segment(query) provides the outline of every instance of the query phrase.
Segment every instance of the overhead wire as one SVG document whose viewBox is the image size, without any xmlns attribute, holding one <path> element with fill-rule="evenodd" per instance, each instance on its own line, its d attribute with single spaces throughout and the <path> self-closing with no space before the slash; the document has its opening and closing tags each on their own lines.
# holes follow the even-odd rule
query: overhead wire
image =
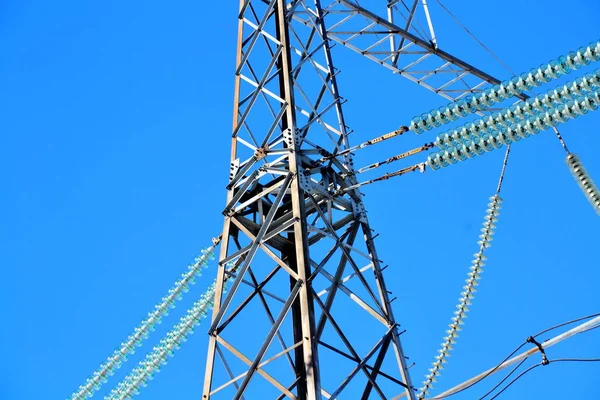
<svg viewBox="0 0 600 400">
<path fill-rule="evenodd" d="M 543 334 L 562 327 L 565 326 L 578 322 L 593 318 L 599 316 L 600 316 L 600 313 L 594 313 L 596 314 L 592 314 L 582 317 L 578 318 L 562 323 L 555 325 L 549 328 L 543 330 L 532 336 L 534 337 L 534 338 Z M 596 328 L 591 328 L 587 330 L 595 329 Z M 600 326 L 599 324 L 597 327 Z"/>
<path fill-rule="evenodd" d="M 447 12 L 462 29 L 470 35 L 472 39 L 473 39 L 485 50 L 500 64 L 508 71 L 514 75 L 517 74 L 506 64 L 490 49 L 481 41 L 463 24 L 460 21 L 440 0 L 436 0 L 439 5 L 441 6 L 443 10 Z"/>
<path fill-rule="evenodd" d="M 600 358 L 560 358 L 556 359 L 548 360 L 548 364 L 541 363 L 535 364 L 526 369 L 505 386 L 502 390 L 492 397 L 490 400 L 494 400 L 501 394 L 522 377 L 532 370 L 540 366 L 544 365 L 548 365 L 561 362 L 600 362 Z"/>
<path fill-rule="evenodd" d="M 522 372 L 505 386 L 502 390 L 500 390 L 497 394 L 490 398 L 490 400 L 494 400 L 495 399 L 506 390 L 523 376 L 534 369 L 538 367 L 543 365 L 542 363 L 538 363 L 531 366 Z"/>
<path fill-rule="evenodd" d="M 479 400 L 483 400 L 492 393 L 499 387 L 514 373 L 522 366 L 522 364 L 526 362 L 527 358 L 525 358 L 514 367 L 508 374 L 491 389 L 487 392 L 481 397 L 480 396 Z"/>
<path fill-rule="evenodd" d="M 441 396 L 434 396 L 435 400 L 444 399 L 453 396 L 466 390 L 474 386 L 482 381 L 488 377 L 496 371 L 503 363 L 507 361 L 519 351 L 523 347 L 528 343 L 524 341 L 524 342 L 517 347 L 513 351 L 494 367 L 486 374 L 479 379 L 453 393 L 447 395 Z"/>
<path fill-rule="evenodd" d="M 600 313 L 595 313 L 552 326 L 537 333 L 529 337 L 526 341 L 522 342 L 519 346 L 498 364 L 486 372 L 475 378 L 466 382 L 466 385 L 459 385 L 460 389 L 457 390 L 451 389 L 445 392 L 446 394 L 433 396 L 431 399 L 439 400 L 453 396 L 466 390 L 481 382 L 499 369 L 504 368 L 503 365 L 510 360 L 514 360 L 512 357 L 523 347 L 529 343 L 534 343 L 537 341 L 531 339 L 564 326 L 578 322 L 594 318 L 597 319 L 600 315 Z M 584 333 L 596 328 L 600 327 L 600 320 L 598 323 L 586 329 L 573 333 L 574 334 Z M 522 355 L 526 356 L 521 360 L 529 358 L 531 354 L 535 354 L 528 351 L 516 357 L 518 359 Z M 564 336 L 576 330 L 581 327 L 581 325 L 558 336 Z M 545 346 L 548 341 L 538 343 L 543 349 L 547 348 Z M 557 343 L 557 336 L 550 341 L 554 341 L 550 346 Z M 589 324 L 589 322 L 583 324 Z"/>
<path fill-rule="evenodd" d="M 553 359 L 549 361 L 550 363 L 563 362 L 600 362 L 600 358 L 559 358 L 557 359 Z"/>
</svg>

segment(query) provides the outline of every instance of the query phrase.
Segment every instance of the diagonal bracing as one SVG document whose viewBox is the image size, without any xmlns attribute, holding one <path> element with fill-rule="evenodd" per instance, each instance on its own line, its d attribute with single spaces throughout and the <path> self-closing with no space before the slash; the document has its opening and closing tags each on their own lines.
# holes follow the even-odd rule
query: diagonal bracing
<svg viewBox="0 0 600 400">
<path fill-rule="evenodd" d="M 350 147 L 329 44 L 321 1 L 261 1 L 241 0 L 240 6 L 230 174 L 217 282 L 202 399 L 223 398 L 277 398 L 310 399 L 353 397 L 386 399 L 402 391 L 409 400 L 415 398 L 382 270 L 359 190 L 350 188 L 356 184 Z M 224 281 L 229 281 L 229 290 L 224 292 Z M 226 271 L 225 264 L 235 265 Z"/>
</svg>

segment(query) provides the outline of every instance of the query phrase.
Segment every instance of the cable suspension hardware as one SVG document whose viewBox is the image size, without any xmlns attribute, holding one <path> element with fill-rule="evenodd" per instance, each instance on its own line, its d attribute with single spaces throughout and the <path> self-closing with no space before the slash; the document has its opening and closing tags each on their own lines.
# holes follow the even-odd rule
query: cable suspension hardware
<svg viewBox="0 0 600 400">
<path fill-rule="evenodd" d="M 360 174 L 377 168 L 383 165 L 389 164 L 408 157 L 428 150 L 434 147 L 434 142 L 428 143 L 422 146 L 397 155 L 389 158 L 385 160 L 374 163 L 356 170 L 353 174 L 354 175 Z"/>
<path fill-rule="evenodd" d="M 535 116 L 541 112 L 546 112 L 556 107 L 567 103 L 600 88 L 600 69 L 591 74 L 588 74 L 572 83 L 559 87 L 546 93 L 511 106 L 501 113 L 497 112 L 490 116 L 481 118 L 473 122 L 438 135 L 434 145 L 442 149 L 453 146 L 457 144 L 462 144 L 463 138 L 470 139 L 469 131 L 474 130 L 481 132 L 488 132 L 502 126 L 509 127 L 513 124 L 518 123 L 529 116 Z"/>
<path fill-rule="evenodd" d="M 533 134 L 537 134 L 541 131 L 588 113 L 597 109 L 600 102 L 600 91 L 595 91 L 575 101 L 570 101 L 546 112 L 526 119 L 522 122 L 512 125 L 508 128 L 501 126 L 497 126 L 496 130 L 486 129 L 484 132 L 476 122 L 471 128 L 461 132 L 460 140 L 464 140 L 462 144 L 433 153 L 428 156 L 427 165 L 435 170 L 482 154 L 507 145 L 522 138 L 526 138 Z"/>
<path fill-rule="evenodd" d="M 486 256 L 484 254 L 485 250 L 491 246 L 492 237 L 493 237 L 501 206 L 503 200 L 500 196 L 511 148 L 509 145 L 505 154 L 497 186 L 496 193 L 490 199 L 479 238 L 478 244 L 480 249 L 474 256 L 467 279 L 453 318 L 448 330 L 446 331 L 447 335 L 444 339 L 439 350 L 439 354 L 434 362 L 418 394 L 418 398 L 422 399 L 426 396 L 443 369 L 443 365 L 453 349 L 452 345 L 456 343 L 457 338 L 468 312 L 478 285 L 481 274 L 485 265 Z"/>
<path fill-rule="evenodd" d="M 122 400 L 129 399 L 138 394 L 141 388 L 146 386 L 147 382 L 152 379 L 154 375 L 160 371 L 161 366 L 166 364 L 169 357 L 173 356 L 176 350 L 180 348 L 181 343 L 185 341 L 188 335 L 192 334 L 194 329 L 207 314 L 209 310 L 214 304 L 215 289 L 216 283 L 212 283 L 207 290 L 194 304 L 180 320 L 178 324 L 174 326 L 153 350 L 139 363 L 137 367 L 106 396 L 104 400 Z"/>
<path fill-rule="evenodd" d="M 413 118 L 409 126 L 410 130 L 418 134 L 436 128 L 473 113 L 485 110 L 495 104 L 514 96 L 519 96 L 524 92 L 567 74 L 591 63 L 600 60 L 600 41 L 590 43 L 587 47 L 582 47 L 576 52 L 571 52 L 537 68 L 532 69 L 529 73 L 524 73 L 485 90 L 482 93 L 470 96 L 419 116 Z"/>
<path fill-rule="evenodd" d="M 412 166 L 401 169 L 397 171 L 392 172 L 373 179 L 355 184 L 337 191 L 335 195 L 339 195 L 361 187 L 370 184 L 381 181 L 387 180 L 391 178 L 401 176 L 410 172 L 413 172 L 417 170 L 421 172 L 425 172 L 425 163 L 420 163 Z"/>
<path fill-rule="evenodd" d="M 81 385 L 77 391 L 71 395 L 71 400 L 82 400 L 90 398 L 122 365 L 123 362 L 126 361 L 129 354 L 133 354 L 138 346 L 148 337 L 150 332 L 154 330 L 155 325 L 160 324 L 164 316 L 168 315 L 168 310 L 175 307 L 175 302 L 181 298 L 182 294 L 187 292 L 190 286 L 194 284 L 196 276 L 201 274 L 201 269 L 207 266 L 209 261 L 213 258 L 213 252 L 220 239 L 213 239 L 213 245 L 203 250 L 200 256 L 196 258 L 194 263 L 189 265 L 188 269 L 169 291 L 167 295 L 154 308 L 154 310 L 149 313 L 147 318 L 142 321 L 127 338 L 100 367 L 83 385 Z"/>
<path fill-rule="evenodd" d="M 395 137 L 403 134 L 408 131 L 408 127 L 403 126 L 396 130 L 367 141 L 358 145 L 352 147 L 344 150 L 335 154 L 331 154 L 327 152 L 323 149 L 324 157 L 318 161 L 321 162 L 337 157 L 346 155 L 360 149 L 376 144 Z"/>
<path fill-rule="evenodd" d="M 600 191 L 593 181 L 592 179 L 583 166 L 578 156 L 572 153 L 567 155 L 566 160 L 569 169 L 573 175 L 584 194 L 596 212 L 600 215 Z"/>
</svg>

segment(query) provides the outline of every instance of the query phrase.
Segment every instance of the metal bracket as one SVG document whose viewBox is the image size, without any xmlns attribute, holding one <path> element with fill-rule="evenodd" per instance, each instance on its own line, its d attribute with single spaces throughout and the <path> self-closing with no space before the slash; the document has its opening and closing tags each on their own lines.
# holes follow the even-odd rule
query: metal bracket
<svg viewBox="0 0 600 400">
<path fill-rule="evenodd" d="M 535 344 L 542 355 L 542 365 L 548 365 L 549 361 L 545 352 L 545 350 L 542 345 L 542 344 L 537 341 L 534 337 L 530 336 L 525 340 L 529 343 Z"/>
<path fill-rule="evenodd" d="M 292 128 L 287 128 L 282 132 L 284 140 L 290 148 L 293 148 L 294 150 L 298 150 L 300 146 L 301 142 L 299 137 L 293 133 L 293 132 Z"/>
<path fill-rule="evenodd" d="M 353 201 L 352 203 L 353 207 L 353 211 L 355 216 L 358 216 L 361 222 L 367 222 L 366 217 L 366 211 L 363 203 L 358 203 Z"/>
<path fill-rule="evenodd" d="M 312 192 L 314 188 L 314 184 L 310 177 L 306 175 L 304 169 L 300 167 L 298 167 L 298 171 L 297 176 L 298 177 L 301 188 L 306 192 Z"/>
<path fill-rule="evenodd" d="M 236 176 L 239 169 L 240 162 L 239 158 L 231 162 L 230 167 L 229 181 L 231 182 L 235 176 Z"/>
</svg>

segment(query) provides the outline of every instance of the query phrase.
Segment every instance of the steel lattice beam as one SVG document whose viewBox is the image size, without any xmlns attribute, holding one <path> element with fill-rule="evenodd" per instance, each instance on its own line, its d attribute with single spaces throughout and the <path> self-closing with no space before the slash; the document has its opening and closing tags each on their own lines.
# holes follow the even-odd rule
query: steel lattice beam
<svg viewBox="0 0 600 400">
<path fill-rule="evenodd" d="M 319 1 L 241 0 L 240 4 L 230 179 L 226 205 L 214 310 L 211 326 L 203 398 L 260 398 L 285 398 L 311 399 L 349 397 L 359 392 L 364 400 L 374 395 L 385 400 L 401 391 L 409 399 L 415 398 L 375 244 L 359 190 L 344 190 L 354 184 L 352 153 L 323 161 L 323 155 L 339 153 L 349 148 L 345 122 L 324 20 L 325 13 Z M 261 379 L 267 383 L 252 386 Z"/>
<path fill-rule="evenodd" d="M 327 8 L 328 38 L 358 53 L 392 71 L 453 102 L 471 93 L 482 91 L 488 84 L 499 84 L 499 80 L 465 61 L 443 50 L 429 38 L 425 38 L 410 31 L 417 4 L 417 0 L 408 7 L 409 14 L 405 16 L 406 20 L 404 27 L 395 24 L 393 10 L 398 7 L 397 2 L 389 2 L 387 19 L 380 16 L 360 6 L 357 2 L 349 0 L 337 0 Z"/>
</svg>

